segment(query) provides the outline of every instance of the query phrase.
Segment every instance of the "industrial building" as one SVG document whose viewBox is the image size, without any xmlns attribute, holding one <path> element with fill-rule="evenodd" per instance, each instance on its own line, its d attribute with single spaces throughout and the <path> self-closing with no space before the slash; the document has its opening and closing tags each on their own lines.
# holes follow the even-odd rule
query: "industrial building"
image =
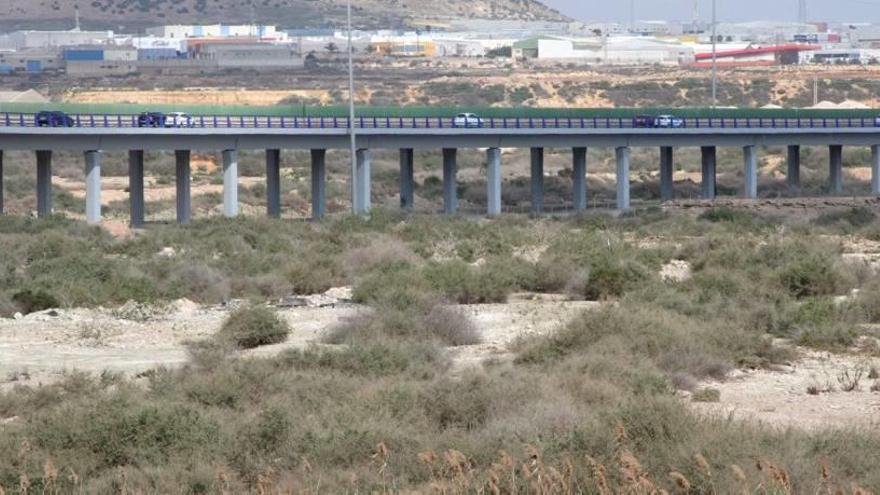
<svg viewBox="0 0 880 495">
<path fill-rule="evenodd" d="M 619 65 L 653 64 L 678 65 L 691 62 L 694 57 L 694 49 L 677 41 L 667 41 L 654 38 L 626 37 L 604 38 L 600 37 L 579 39 L 552 37 L 541 37 L 518 42 L 513 45 L 513 57 L 518 58 L 548 60 L 577 60 L 589 63 Z"/>
<path fill-rule="evenodd" d="M 69 31 L 16 31 L 0 38 L 0 48 L 19 50 L 83 45 L 104 44 L 111 43 L 114 38 L 114 31 L 91 31 L 71 30 Z"/>
<path fill-rule="evenodd" d="M 279 69 L 298 68 L 304 65 L 302 58 L 287 45 L 281 45 L 265 43 L 251 43 L 231 44 L 226 43 L 222 44 L 209 44 L 201 45 L 198 58 L 202 60 L 210 60 L 216 62 L 218 68 L 242 68 Z"/>
<path fill-rule="evenodd" d="M 278 41 L 285 41 L 289 38 L 286 33 L 278 30 L 275 26 L 259 25 L 232 25 L 217 24 L 213 25 L 169 25 L 150 28 L 146 31 L 148 35 L 160 38 L 180 39 L 197 38 L 251 38 L 270 39 Z"/>
</svg>

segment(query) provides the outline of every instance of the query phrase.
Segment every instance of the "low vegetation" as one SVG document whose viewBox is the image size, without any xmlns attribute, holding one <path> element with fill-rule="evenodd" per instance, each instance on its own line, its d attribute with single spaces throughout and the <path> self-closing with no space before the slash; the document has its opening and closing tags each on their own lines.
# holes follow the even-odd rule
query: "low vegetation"
<svg viewBox="0 0 880 495">
<path fill-rule="evenodd" d="M 877 433 L 855 429 L 828 431 L 771 430 L 754 424 L 694 415 L 678 391 L 688 390 L 693 401 L 719 401 L 718 391 L 699 385 L 706 379 L 723 379 L 734 367 L 759 368 L 795 360 L 793 347 L 773 344 L 778 339 L 836 352 L 853 348 L 864 323 L 878 320 L 880 289 L 867 265 L 845 261 L 842 234 L 878 239 L 878 220 L 858 212 L 831 219 L 783 218 L 721 209 L 687 217 L 650 209 L 616 218 L 601 216 L 536 220 L 514 217 L 486 220 L 409 217 L 378 211 L 370 219 L 343 218 L 310 225 L 262 220 L 198 221 L 191 227 L 156 226 L 132 240 L 115 240 L 100 231 L 58 217 L 45 222 L 1 217 L 0 308 L 7 314 L 25 309 L 15 293 L 42 291 L 64 306 L 160 301 L 182 297 L 208 303 L 247 298 L 256 302 L 231 314 L 219 336 L 243 348 L 283 341 L 287 326 L 258 301 L 349 284 L 363 310 L 328 333 L 322 343 L 261 359 L 206 344 L 193 346 L 193 360 L 183 369 L 155 369 L 137 378 L 69 373 L 62 381 L 37 387 L 11 386 L 0 395 L 0 484 L 6 491 L 108 493 L 112 492 L 225 493 L 288 491 L 365 492 L 416 491 L 518 493 L 737 493 L 762 487 L 760 493 L 867 493 L 858 487 L 880 487 L 880 471 L 871 453 L 880 449 Z M 480 333 L 458 303 L 498 303 L 521 291 L 555 293 L 604 303 L 566 323 L 554 335 L 525 337 L 511 346 L 512 359 L 493 359 L 476 368 L 452 368 L 450 348 L 480 343 Z M 873 387 L 868 370 L 855 370 L 832 385 L 841 389 Z M 663 280 L 658 273 L 673 260 L 691 267 L 689 277 Z"/>
<path fill-rule="evenodd" d="M 231 313 L 222 326 L 218 335 L 219 339 L 226 341 L 241 349 L 249 349 L 262 346 L 281 343 L 285 341 L 290 333 L 290 329 L 286 321 L 281 320 L 271 309 L 263 306 L 252 306 L 238 309 Z"/>
</svg>

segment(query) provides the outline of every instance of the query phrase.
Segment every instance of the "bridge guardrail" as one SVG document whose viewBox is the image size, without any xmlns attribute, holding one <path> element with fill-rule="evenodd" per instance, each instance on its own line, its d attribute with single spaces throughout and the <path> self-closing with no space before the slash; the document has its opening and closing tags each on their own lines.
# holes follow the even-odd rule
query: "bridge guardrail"
<svg viewBox="0 0 880 495">
<path fill-rule="evenodd" d="M 641 128 L 648 129 L 656 127 L 634 125 L 633 119 L 614 117 L 587 117 L 583 118 L 561 117 L 515 117 L 483 118 L 480 125 L 456 126 L 454 118 L 444 117 L 355 117 L 355 129 L 437 129 L 452 128 L 471 129 L 475 128 L 492 129 L 626 129 Z M 711 118 L 682 118 L 682 128 L 734 129 L 745 128 L 773 129 L 800 128 L 880 128 L 880 119 L 862 118 L 770 118 L 715 117 Z M 243 129 L 253 128 L 306 129 L 349 129 L 349 119 L 345 117 L 333 117 L 196 115 L 191 117 L 189 126 L 176 126 L 172 127 Z M 75 127 L 92 128 L 142 128 L 138 123 L 138 115 L 126 114 L 71 114 Z M 38 127 L 35 114 L 5 112 L 0 115 L 0 126 L 11 127 Z"/>
</svg>

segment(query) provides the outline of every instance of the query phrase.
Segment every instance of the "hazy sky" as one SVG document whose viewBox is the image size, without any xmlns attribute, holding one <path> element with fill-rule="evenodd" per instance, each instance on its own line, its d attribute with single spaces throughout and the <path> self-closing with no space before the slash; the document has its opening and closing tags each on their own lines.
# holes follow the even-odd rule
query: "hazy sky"
<svg viewBox="0 0 880 495">
<path fill-rule="evenodd" d="M 796 20 L 798 0 L 717 0 L 719 21 L 771 20 Z M 809 20 L 848 21 L 846 22 L 880 22 L 880 0 L 808 0 Z M 582 20 L 619 21 L 627 21 L 630 16 L 630 0 L 541 0 L 546 4 L 558 9 L 572 17 Z M 647 20 L 667 19 L 688 20 L 692 17 L 694 0 L 635 0 L 636 6 L 637 18 Z M 710 19 L 711 0 L 698 0 L 700 4 L 700 18 Z"/>
</svg>

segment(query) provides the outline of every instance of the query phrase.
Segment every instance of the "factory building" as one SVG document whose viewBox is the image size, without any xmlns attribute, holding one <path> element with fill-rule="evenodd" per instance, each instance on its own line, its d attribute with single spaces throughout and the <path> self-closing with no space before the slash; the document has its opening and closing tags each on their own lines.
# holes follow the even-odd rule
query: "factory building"
<svg viewBox="0 0 880 495">
<path fill-rule="evenodd" d="M 113 31 L 88 31 L 72 30 L 70 31 L 15 31 L 0 40 L 0 48 L 6 48 L 16 50 L 48 48 L 112 43 L 114 36 Z"/>
<path fill-rule="evenodd" d="M 201 44 L 198 57 L 203 60 L 211 60 L 216 62 L 218 68 L 248 68 L 271 69 L 285 69 L 303 67 L 303 59 L 288 46 L 266 43 L 214 44 Z"/>
<path fill-rule="evenodd" d="M 279 41 L 284 41 L 288 39 L 287 33 L 277 30 L 276 26 L 256 25 L 232 25 L 217 24 L 213 25 L 169 25 L 150 28 L 146 31 L 148 35 L 160 38 L 180 39 L 197 38 L 250 38 L 269 39 Z"/>
<path fill-rule="evenodd" d="M 513 48 L 513 56 L 517 58 L 547 60 L 575 60 L 589 63 L 619 65 L 659 64 L 668 65 L 679 65 L 691 62 L 694 58 L 694 49 L 676 41 L 668 41 L 651 38 L 588 38 L 580 39 L 549 37 L 541 37 L 514 43 Z"/>
</svg>

